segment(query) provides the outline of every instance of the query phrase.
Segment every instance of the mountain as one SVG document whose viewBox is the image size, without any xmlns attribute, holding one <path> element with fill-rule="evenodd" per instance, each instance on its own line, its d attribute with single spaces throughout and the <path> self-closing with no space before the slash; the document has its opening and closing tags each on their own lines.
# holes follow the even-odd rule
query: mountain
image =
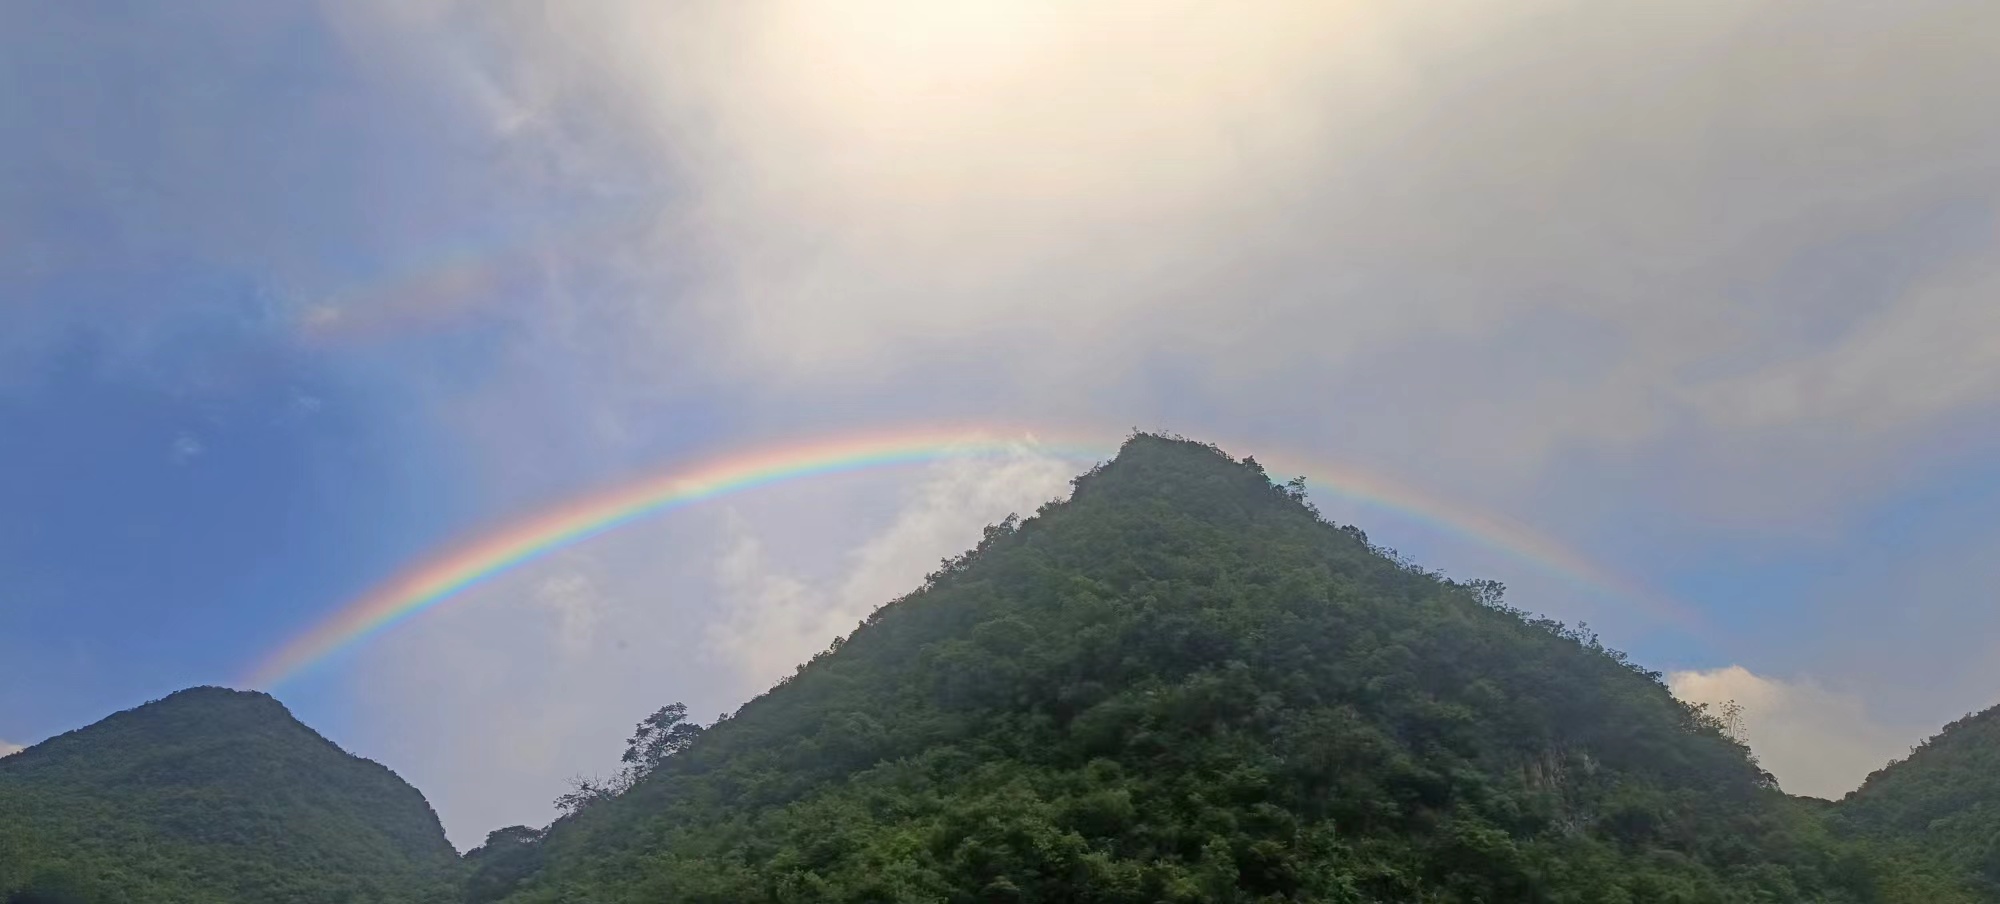
<svg viewBox="0 0 2000 904">
<path fill-rule="evenodd" d="M 346 753 L 298 721 L 276 700 L 263 694 L 208 687 L 185 690 L 54 738 L 0 761 L 0 900 L 233 904 L 237 902 L 423 902 L 453 900 L 460 877 L 456 854 L 424 797 L 387 768 Z"/>
<path fill-rule="evenodd" d="M 1954 722 L 1937 735 L 1913 750 L 1910 756 L 1870 775 L 1858 790 L 1849 794 L 1838 806 L 1839 818 L 1851 829 L 1887 843 L 1903 843 L 1926 854 L 1947 869 L 1971 875 L 1989 899 L 2000 900 L 2000 706 Z"/>
<path fill-rule="evenodd" d="M 446 904 L 638 904 L 642 902 L 1407 902 L 1967 904 L 2000 901 L 2000 709 L 1959 721 L 1838 803 L 1786 796 L 1718 717 L 1674 698 L 1659 678 L 1590 634 L 1507 606 L 1497 583 L 1449 580 L 1318 516 L 1298 481 L 1277 485 L 1257 462 L 1178 438 L 1136 435 L 1113 460 L 1076 479 L 1071 499 L 988 528 L 983 540 L 736 713 L 703 729 L 670 704 L 640 723 L 619 778 L 578 788 L 553 826 L 502 828 L 460 860 L 423 797 L 384 766 L 343 753 L 265 694 L 195 687 L 0 759 L 0 900 L 8 904 Z"/>
<path fill-rule="evenodd" d="M 1509 608 L 1495 583 L 1450 581 L 1317 516 L 1298 483 L 1277 485 L 1256 462 L 1177 438 L 1135 435 L 1112 461 L 1077 479 L 1071 499 L 989 528 L 983 541 L 738 712 L 708 728 L 626 790 L 590 801 L 546 830 L 502 830 L 478 856 L 468 899 L 516 904 L 769 901 L 980 902 L 1929 902 L 1974 900 L 1956 878 L 1925 869 L 1908 850 L 1845 828 L 1839 806 L 1786 797 L 1718 718 L 1675 699 L 1659 679 L 1588 633 Z"/>
</svg>

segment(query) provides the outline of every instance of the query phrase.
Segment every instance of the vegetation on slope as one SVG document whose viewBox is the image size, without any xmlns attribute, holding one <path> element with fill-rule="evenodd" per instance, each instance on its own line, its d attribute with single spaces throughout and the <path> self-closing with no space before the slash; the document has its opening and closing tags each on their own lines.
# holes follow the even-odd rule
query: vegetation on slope
<svg viewBox="0 0 2000 904">
<path fill-rule="evenodd" d="M 293 718 L 281 704 L 263 694 L 197 687 L 119 714 L 0 760 L 0 900 L 167 904 L 222 902 L 427 902 L 456 898 L 460 865 L 433 812 L 420 793 L 380 764 L 350 756 Z"/>
<path fill-rule="evenodd" d="M 1873 773 L 1858 790 L 1848 795 L 1837 808 L 1844 825 L 1885 845 L 1902 846 L 1923 853 L 1954 874 L 1969 874 L 1988 900 L 2000 900 L 2000 707 L 1962 718 L 1913 750 L 1910 756 Z"/>
<path fill-rule="evenodd" d="M 1187 441 L 1142 435 L 1033 519 L 990 527 L 984 541 L 732 717 L 717 723 L 624 792 L 586 803 L 547 831 L 503 830 L 478 855 L 471 901 L 541 902 L 1068 901 L 1622 902 L 1949 901 L 1960 892 L 1831 832 L 1821 811 L 1784 796 L 1716 719 L 1673 698 L 1658 678 L 1588 634 L 1505 607 L 1494 584 L 1449 582 L 1316 517 L 1297 483 L 1276 487 L 1257 465 Z"/>
</svg>

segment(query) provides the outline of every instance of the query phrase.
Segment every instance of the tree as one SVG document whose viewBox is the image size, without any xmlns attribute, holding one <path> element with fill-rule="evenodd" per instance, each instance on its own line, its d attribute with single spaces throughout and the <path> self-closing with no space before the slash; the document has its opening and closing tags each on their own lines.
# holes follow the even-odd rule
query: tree
<svg viewBox="0 0 2000 904">
<path fill-rule="evenodd" d="M 464 899 L 469 904 L 482 904 L 503 899 L 535 874 L 543 864 L 545 853 L 540 844 L 544 830 L 518 825 L 495 830 L 488 835 L 484 844 L 466 853 L 463 860 L 469 868 Z"/>
<path fill-rule="evenodd" d="M 621 760 L 626 766 L 619 777 L 624 786 L 629 787 L 649 775 L 667 758 L 686 749 L 704 730 L 699 724 L 685 722 L 687 710 L 685 704 L 676 702 L 661 708 L 638 723 Z"/>
<path fill-rule="evenodd" d="M 599 801 L 614 797 L 630 789 L 649 775 L 668 758 L 686 749 L 705 731 L 699 724 L 686 722 L 686 704 L 676 702 L 663 707 L 638 722 L 620 759 L 624 766 L 608 780 L 593 776 L 574 775 L 567 782 L 569 790 L 555 798 L 554 805 L 564 816 L 572 815 Z"/>
<path fill-rule="evenodd" d="M 593 776 L 576 775 L 567 780 L 569 790 L 556 798 L 552 804 L 565 816 L 574 815 L 594 803 L 614 796 L 619 790 L 616 779 L 608 782 Z"/>
<path fill-rule="evenodd" d="M 491 852 L 517 846 L 540 842 L 544 830 L 521 825 L 515 825 L 491 831 L 482 846 L 467 854 L 468 857 L 481 851 Z"/>
<path fill-rule="evenodd" d="M 1744 716 L 1744 707 L 1733 698 L 1720 704 L 1717 716 L 1725 735 L 1738 742 L 1747 743 L 1746 728 Z"/>
</svg>

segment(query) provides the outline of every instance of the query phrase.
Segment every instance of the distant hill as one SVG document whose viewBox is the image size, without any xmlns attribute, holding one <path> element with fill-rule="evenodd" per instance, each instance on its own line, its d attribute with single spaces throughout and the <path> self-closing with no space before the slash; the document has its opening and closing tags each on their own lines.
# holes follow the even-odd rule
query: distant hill
<svg viewBox="0 0 2000 904">
<path fill-rule="evenodd" d="M 1258 466 L 1194 442 L 1140 434 L 1111 462 L 1078 479 L 1071 500 L 989 529 L 985 541 L 662 764 L 628 791 L 586 805 L 545 832 L 508 830 L 480 856 L 469 899 L 514 902 L 1205 902 L 1932 902 L 1976 900 L 1954 875 L 1934 875 L 1891 846 L 1840 829 L 1833 805 L 1786 797 L 1715 717 L 1675 699 L 1659 679 L 1586 633 L 1506 607 L 1495 584 L 1450 582 L 1319 518 L 1298 487 L 1277 484 Z"/>
<path fill-rule="evenodd" d="M 0 900 L 178 904 L 182 902 L 301 902 L 426 902 L 454 900 L 459 879 L 457 857 L 423 795 L 378 763 L 351 756 L 299 722 L 268 695 L 207 687 L 185 690 L 0 759 Z"/>
</svg>

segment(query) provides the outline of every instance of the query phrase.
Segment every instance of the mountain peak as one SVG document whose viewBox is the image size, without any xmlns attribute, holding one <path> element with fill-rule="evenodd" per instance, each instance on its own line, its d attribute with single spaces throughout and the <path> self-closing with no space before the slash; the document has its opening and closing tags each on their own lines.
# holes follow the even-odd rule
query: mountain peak
<svg viewBox="0 0 2000 904">
<path fill-rule="evenodd" d="M 109 745 L 120 746 L 132 744 L 166 748 L 186 744 L 232 743 L 250 734 L 288 734 L 308 738 L 338 753 L 338 749 L 300 721 L 279 701 L 267 693 L 214 686 L 189 687 L 112 715 L 89 726 L 53 737 L 11 758 L 7 767 L 16 771 L 34 768 L 42 762 L 66 760 L 87 750 L 98 756 Z"/>
<path fill-rule="evenodd" d="M 127 711 L 131 713 L 162 713 L 199 714 L 206 717 L 226 717 L 248 720 L 271 720 L 303 725 L 281 701 L 266 692 L 236 689 L 220 686 L 197 686 L 180 690 Z"/>
<path fill-rule="evenodd" d="M 56 884 L 60 892 L 87 900 L 216 900 L 271 901 L 363 900 L 388 902 L 433 900 L 455 882 L 456 855 L 424 797 L 381 764 L 351 756 L 306 726 L 268 693 L 196 686 L 126 710 L 0 761 L 0 892 Z M 106 861 L 105 839 L 119 839 L 117 856 Z"/>
</svg>

